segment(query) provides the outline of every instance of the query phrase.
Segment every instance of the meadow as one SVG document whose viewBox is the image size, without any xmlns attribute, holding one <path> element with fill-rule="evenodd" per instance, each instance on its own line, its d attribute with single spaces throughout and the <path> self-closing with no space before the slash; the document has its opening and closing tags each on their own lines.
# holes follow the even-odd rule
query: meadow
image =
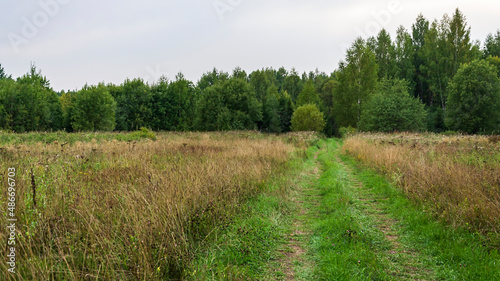
<svg viewBox="0 0 500 281">
<path fill-rule="evenodd" d="M 456 227 L 464 227 L 476 232 L 496 237 L 493 242 L 498 248 L 498 233 L 500 226 L 500 138 L 496 136 L 473 136 L 399 133 L 401 134 L 360 134 L 349 137 L 344 142 L 343 153 L 351 156 L 368 166 L 385 175 L 401 189 L 405 192 L 406 196 L 416 202 L 423 204 L 426 211 Z"/>
<path fill-rule="evenodd" d="M 498 277 L 500 194 L 500 143 L 498 137 L 425 134 L 357 134 L 341 139 L 320 140 L 313 133 L 295 133 L 271 135 L 254 132 L 184 133 L 156 133 L 144 129 L 131 133 L 0 133 L 0 212 L 3 219 L 9 216 L 9 178 L 15 179 L 16 257 L 16 275 L 5 274 L 7 280 L 278 280 L 291 277 L 307 280 L 409 280 L 419 277 L 428 280 L 489 280 Z M 0 241 L 7 241 L 10 232 L 1 231 Z M 7 273 L 10 265 L 1 262 L 0 270 Z M 0 219 L 0 228 L 6 229 L 10 222 Z M 11 167 L 16 169 L 15 177 L 9 174 Z"/>
<path fill-rule="evenodd" d="M 180 277 L 186 265 L 201 251 L 215 229 L 227 227 L 245 200 L 258 194 L 263 184 L 272 176 L 286 170 L 288 161 L 306 148 L 308 135 L 284 135 L 280 137 L 249 132 L 213 133 L 154 133 L 143 130 L 132 134 L 95 133 L 69 134 L 62 133 L 2 134 L 0 138 L 1 206 L 7 206 L 7 170 L 13 166 L 16 170 L 17 266 L 18 275 L 7 275 L 10 279 L 29 280 L 160 280 Z M 0 241 L 6 241 L 8 233 L 1 231 Z M 0 227 L 6 230 L 7 220 L 0 220 Z M 2 262 L 0 270 L 7 273 L 8 266 Z M 1 217 L 6 218 L 7 207 L 1 209 Z"/>
</svg>

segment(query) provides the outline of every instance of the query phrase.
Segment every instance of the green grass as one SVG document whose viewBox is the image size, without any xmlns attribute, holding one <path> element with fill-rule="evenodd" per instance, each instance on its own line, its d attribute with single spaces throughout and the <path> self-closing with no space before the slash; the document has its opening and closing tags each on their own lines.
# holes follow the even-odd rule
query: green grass
<svg viewBox="0 0 500 281">
<path fill-rule="evenodd" d="M 378 253 L 384 251 L 388 246 L 381 233 L 377 231 L 370 219 L 354 205 L 355 196 L 350 189 L 348 175 L 342 168 L 341 164 L 336 161 L 336 157 L 340 143 L 333 141 L 324 142 L 326 152 L 321 153 L 318 158 L 322 166 L 323 173 L 318 182 L 318 187 L 321 191 L 321 203 L 317 210 L 319 216 L 314 225 L 315 233 L 311 242 L 311 250 L 316 258 L 317 267 L 316 272 L 317 280 L 387 280 L 389 277 L 385 272 L 389 265 L 378 257 Z"/>
<path fill-rule="evenodd" d="M 279 279 L 284 275 L 279 270 L 277 260 L 281 258 L 280 248 L 286 241 L 286 235 L 290 230 L 290 224 L 294 210 L 293 205 L 287 198 L 287 187 L 291 182 L 287 179 L 302 168 L 302 159 L 296 157 L 291 163 L 287 172 L 272 179 L 262 188 L 262 193 L 240 206 L 239 214 L 235 216 L 231 223 L 214 230 L 200 246 L 197 257 L 183 274 L 187 280 L 264 280 Z M 307 159 L 307 155 L 302 155 Z"/>
<path fill-rule="evenodd" d="M 500 256 L 497 249 L 485 247 L 486 237 L 463 228 L 457 228 L 440 222 L 424 211 L 422 206 L 417 206 L 412 203 L 398 190 L 383 177 L 373 172 L 360 168 L 359 164 L 347 158 L 344 158 L 360 172 L 360 179 L 370 185 L 374 193 L 383 196 L 387 196 L 391 199 L 385 203 L 385 207 L 388 213 L 398 220 L 403 243 L 420 251 L 427 266 L 434 269 L 437 280 L 500 280 Z"/>
<path fill-rule="evenodd" d="M 413 203 L 384 177 L 364 167 L 351 157 L 340 154 L 341 140 L 326 140 L 312 145 L 302 159 L 295 159 L 288 173 L 272 180 L 264 188 L 264 192 L 240 207 L 242 211 L 227 227 L 215 230 L 201 247 L 197 258 L 184 273 L 189 280 L 285 280 L 287 276 L 282 264 L 283 254 L 289 247 L 288 235 L 292 232 L 291 224 L 300 220 L 304 231 L 312 231 L 301 239 L 307 252 L 306 256 L 290 262 L 297 280 L 500 280 L 500 256 L 496 248 L 488 247 L 487 238 L 464 228 L 459 228 L 444 224 L 425 212 L 425 207 Z M 310 172 L 318 164 L 321 168 L 320 176 L 317 180 Z M 291 187 L 287 177 L 301 188 Z M 307 214 L 299 214 L 298 209 L 307 210 Z M 301 193 L 290 195 L 300 189 Z M 317 153 L 317 163 L 313 156 Z"/>
<path fill-rule="evenodd" d="M 196 258 L 184 273 L 185 278 L 189 280 L 282 280 L 286 278 L 286 273 L 282 265 L 284 258 L 284 253 L 288 251 L 288 236 L 292 231 L 292 224 L 299 214 L 297 203 L 293 201 L 291 195 L 292 185 L 300 185 L 311 181 L 311 176 L 303 171 L 311 171 L 315 165 L 313 155 L 318 149 L 314 142 L 310 142 L 311 146 L 307 151 L 297 150 L 299 154 L 289 162 L 287 171 L 271 179 L 263 186 L 260 194 L 240 206 L 239 214 L 235 216 L 232 222 L 225 227 L 215 229 L 200 247 Z M 292 265 L 299 280 L 313 280 L 310 265 L 311 256 L 300 260 L 294 261 Z"/>
<path fill-rule="evenodd" d="M 7 145 L 30 144 L 41 143 L 48 144 L 57 141 L 61 143 L 66 143 L 73 144 L 77 142 L 87 142 L 96 141 L 98 142 L 115 140 L 120 141 L 137 141 L 148 138 L 155 140 L 156 138 L 156 134 L 144 128 L 140 128 L 142 129 L 134 132 L 96 132 L 74 133 L 69 133 L 61 131 L 55 132 L 33 132 L 21 134 L 0 131 L 0 145 Z"/>
<path fill-rule="evenodd" d="M 500 256 L 497 249 L 484 247 L 485 238 L 476 233 L 472 233 L 466 229 L 455 228 L 438 222 L 424 211 L 422 206 L 416 206 L 407 199 L 404 194 L 392 185 L 383 177 L 372 171 L 365 169 L 349 157 L 342 155 L 343 162 L 350 166 L 355 175 L 350 174 L 344 164 L 338 162 L 340 141 L 330 140 L 325 145 L 327 150 L 319 156 L 324 172 L 318 183 L 318 187 L 322 190 L 322 203 L 318 210 L 319 218 L 315 227 L 315 234 L 311 242 L 311 250 L 316 257 L 318 266 L 316 272 L 317 280 L 401 280 L 415 275 L 435 280 L 500 280 Z M 378 210 L 395 222 L 394 227 L 400 246 L 413 254 L 404 256 L 387 255 L 392 246 L 377 225 L 373 214 L 362 205 L 358 197 L 369 194 L 374 198 L 389 198 L 385 200 L 376 200 Z M 355 188 L 349 179 L 356 176 L 365 188 L 361 190 Z"/>
</svg>

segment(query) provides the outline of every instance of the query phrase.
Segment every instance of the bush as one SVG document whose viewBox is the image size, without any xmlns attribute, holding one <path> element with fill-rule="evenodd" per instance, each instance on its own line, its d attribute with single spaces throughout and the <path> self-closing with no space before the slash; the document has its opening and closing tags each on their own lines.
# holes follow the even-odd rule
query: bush
<svg viewBox="0 0 500 281">
<path fill-rule="evenodd" d="M 144 138 L 155 140 L 157 139 L 156 134 L 152 131 L 144 127 L 141 127 L 140 130 L 136 131 L 131 134 L 133 138 L 139 139 Z"/>
<path fill-rule="evenodd" d="M 345 138 L 353 135 L 357 133 L 357 130 L 354 128 L 350 126 L 346 127 L 343 127 L 339 129 L 339 133 L 341 138 Z"/>
<path fill-rule="evenodd" d="M 393 132 L 398 131 L 422 131 L 426 129 L 426 112 L 422 103 L 417 99 L 411 97 L 408 91 L 408 83 L 404 80 L 395 79 L 395 80 L 383 80 L 377 92 L 363 107 L 359 126 L 359 130 L 368 131 Z"/>
<path fill-rule="evenodd" d="M 313 104 L 307 104 L 297 108 L 293 114 L 291 121 L 293 131 L 312 131 L 321 132 L 325 126 L 324 114 Z"/>
</svg>

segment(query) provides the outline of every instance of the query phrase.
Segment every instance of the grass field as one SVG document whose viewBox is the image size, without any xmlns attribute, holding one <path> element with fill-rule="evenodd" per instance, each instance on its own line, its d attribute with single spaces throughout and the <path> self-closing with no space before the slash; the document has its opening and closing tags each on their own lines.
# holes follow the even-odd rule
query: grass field
<svg viewBox="0 0 500 281">
<path fill-rule="evenodd" d="M 448 136 L 429 134 L 359 134 L 343 140 L 320 140 L 313 134 L 266 135 L 253 132 L 205 133 L 155 133 L 143 130 L 129 134 L 107 133 L 72 134 L 56 133 L 22 134 L 0 134 L 1 217 L 8 217 L 9 168 L 15 167 L 16 199 L 16 275 L 5 274 L 7 280 L 429 280 L 498 280 L 500 276 L 499 201 L 500 149 L 497 137 L 465 136 Z M 8 231 L 1 231 L 0 241 L 8 241 Z M 1 263 L 0 270 L 7 272 L 9 264 Z M 0 227 L 7 229 L 8 220 L 1 220 Z"/>
<path fill-rule="evenodd" d="M 197 254 L 204 242 L 217 227 L 227 227 L 246 200 L 259 194 L 262 186 L 270 176 L 283 172 L 294 153 L 304 149 L 307 135 L 267 136 L 251 132 L 217 133 L 155 134 L 144 131 L 130 134 L 74 134 L 54 133 L 17 135 L 13 134 L 2 134 L 0 152 L 1 187 L 0 204 L 3 219 L 7 216 L 8 168 L 15 168 L 17 235 L 17 276 L 22 280 L 162 280 L 181 276 L 185 267 Z M 8 232 L 1 231 L 0 241 L 6 241 Z M 0 270 L 7 273 L 7 264 L 1 263 Z M 1 220 L 0 227 L 6 230 L 7 220 Z"/>
<path fill-rule="evenodd" d="M 431 134 L 361 134 L 347 139 L 343 147 L 343 153 L 350 155 L 392 179 L 394 183 L 402 189 L 408 197 L 427 206 L 429 212 L 453 225 L 466 227 L 484 234 L 488 233 L 492 234 L 500 232 L 500 138 L 496 136 L 447 136 Z"/>
<path fill-rule="evenodd" d="M 321 195 L 316 211 L 317 217 L 313 219 L 313 235 L 310 240 L 310 253 L 316 259 L 315 280 L 498 280 L 500 276 L 500 257 L 498 248 L 488 243 L 487 237 L 465 227 L 459 227 L 436 219 L 425 204 L 419 204 L 409 198 L 404 190 L 391 183 L 392 179 L 378 173 L 356 158 L 340 152 L 346 149 L 349 139 L 345 143 L 330 141 L 323 144 L 324 148 L 318 157 L 323 172 L 316 185 Z M 395 135 L 378 137 L 391 138 Z"/>
<path fill-rule="evenodd" d="M 236 217 L 230 227 L 217 232 L 217 238 L 193 262 L 188 270 L 190 280 L 499 280 L 500 268 L 498 247 L 491 243 L 492 233 L 486 234 L 467 227 L 461 227 L 435 218 L 426 205 L 409 198 L 403 189 L 392 183 L 393 179 L 382 175 L 370 168 L 357 158 L 341 153 L 345 143 L 339 140 L 324 140 L 310 147 L 306 158 L 294 160 L 289 174 L 279 177 L 266 187 L 263 192 L 246 206 L 246 212 Z"/>
</svg>

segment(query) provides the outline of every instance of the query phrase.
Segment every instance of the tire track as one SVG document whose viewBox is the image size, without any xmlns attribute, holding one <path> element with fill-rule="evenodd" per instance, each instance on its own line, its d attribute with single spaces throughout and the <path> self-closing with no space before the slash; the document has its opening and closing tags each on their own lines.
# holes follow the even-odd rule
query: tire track
<svg viewBox="0 0 500 281">
<path fill-rule="evenodd" d="M 397 280 L 434 280 L 434 272 L 425 267 L 421 260 L 419 251 L 405 244 L 400 233 L 399 221 L 389 216 L 385 210 L 388 202 L 384 202 L 390 199 L 386 197 L 377 197 L 371 190 L 369 186 L 365 186 L 354 171 L 339 158 L 336 160 L 343 166 L 345 171 L 348 173 L 352 189 L 357 198 L 355 202 L 363 212 L 367 216 L 372 219 L 376 226 L 384 235 L 386 240 L 390 246 L 388 250 L 380 253 L 382 259 L 388 259 L 390 266 L 387 273 L 392 276 Z"/>
<path fill-rule="evenodd" d="M 281 252 L 285 257 L 279 261 L 284 275 L 283 280 L 310 280 L 310 275 L 313 270 L 314 264 L 306 257 L 307 251 L 306 245 L 310 240 L 312 233 L 311 227 L 308 222 L 312 220 L 315 215 L 310 211 L 311 207 L 319 204 L 319 197 L 317 189 L 314 187 L 320 175 L 319 163 L 317 161 L 318 150 L 314 157 L 314 166 L 300 174 L 300 179 L 292 188 L 290 200 L 294 203 L 296 209 L 294 219 L 292 223 L 292 231 L 287 238 L 287 244 Z"/>
</svg>

